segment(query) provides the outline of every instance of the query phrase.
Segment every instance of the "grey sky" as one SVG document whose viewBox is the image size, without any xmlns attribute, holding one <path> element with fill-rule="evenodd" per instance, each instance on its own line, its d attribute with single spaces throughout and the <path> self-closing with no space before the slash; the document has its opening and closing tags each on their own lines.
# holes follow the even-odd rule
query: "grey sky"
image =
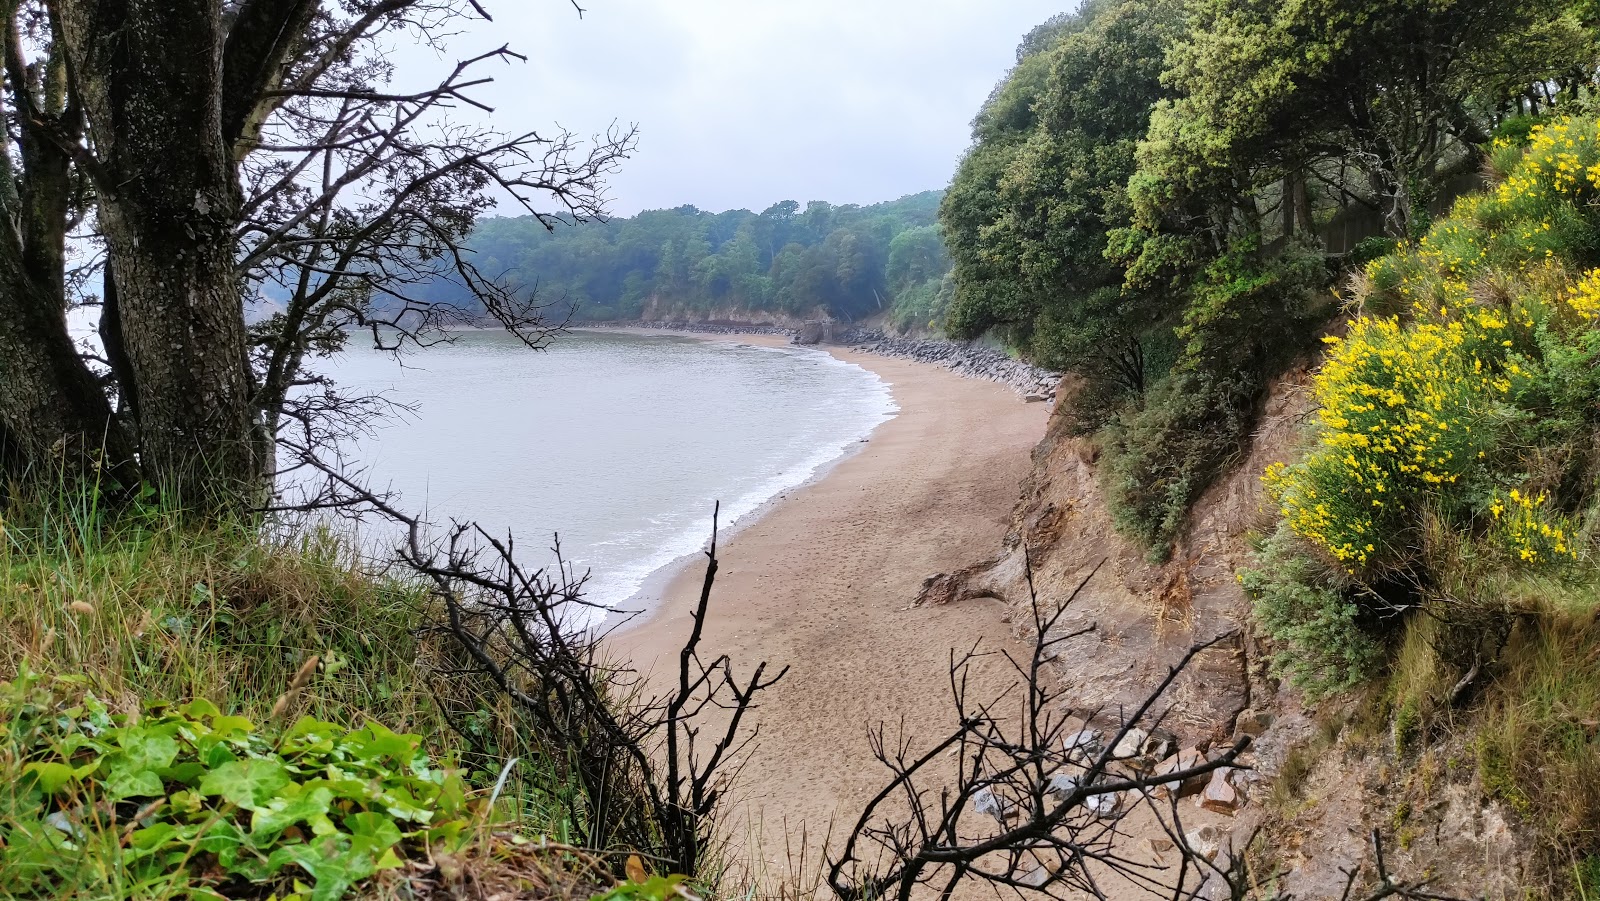
<svg viewBox="0 0 1600 901">
<path fill-rule="evenodd" d="M 1027 29 L 1076 3 L 1071 0 L 582 0 L 588 12 L 581 21 L 566 0 L 486 0 L 496 22 L 474 28 L 451 42 L 452 57 L 507 43 L 531 58 L 527 64 L 496 68 L 497 84 L 480 96 L 498 108 L 493 120 L 505 131 L 559 124 L 585 136 L 616 121 L 640 125 L 640 151 L 612 181 L 612 211 L 621 214 L 691 203 L 705 209 L 760 208 L 780 199 L 870 203 L 946 185 L 969 138 L 968 122 L 993 85 L 1013 63 L 1015 46 Z M 442 62 L 410 48 L 398 52 L 403 81 Z"/>
</svg>

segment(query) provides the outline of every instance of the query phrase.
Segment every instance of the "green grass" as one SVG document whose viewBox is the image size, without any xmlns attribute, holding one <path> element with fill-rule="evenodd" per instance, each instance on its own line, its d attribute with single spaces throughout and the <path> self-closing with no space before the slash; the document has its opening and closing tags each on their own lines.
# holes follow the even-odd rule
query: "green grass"
<svg viewBox="0 0 1600 901">
<path fill-rule="evenodd" d="M 451 648 L 422 627 L 429 620 L 431 597 L 423 584 L 364 566 L 340 536 L 317 528 L 271 539 L 255 529 L 229 525 L 194 527 L 157 508 L 110 516 L 86 499 L 0 506 L 0 682 L 27 672 L 51 679 L 66 677 L 111 714 L 135 723 L 152 709 L 202 699 L 223 713 L 251 719 L 270 738 L 305 716 L 354 731 L 371 724 L 425 737 L 420 753 L 459 765 L 479 799 L 488 793 L 505 759 L 520 757 L 493 819 L 515 819 L 519 831 L 563 841 L 568 832 L 553 796 L 560 791 L 537 750 L 525 746 L 498 694 L 470 676 L 439 676 Z M 17 881 L 0 871 L 0 898 L 121 898 L 183 897 L 196 887 L 180 874 L 130 883 L 110 870 L 95 877 L 80 885 L 16 895 L 3 888 Z M 566 883 L 546 862 L 496 850 L 492 856 L 516 873 L 526 872 L 551 885 Z M 26 761 L 20 751 L 0 749 L 0 778 L 15 779 Z M 0 809 L 0 839 L 18 826 L 17 812 Z M 302 687 L 289 692 L 292 680 L 315 658 Z M 365 884 L 356 897 L 378 897 Z M 112 859 L 89 853 L 85 861 Z"/>
</svg>

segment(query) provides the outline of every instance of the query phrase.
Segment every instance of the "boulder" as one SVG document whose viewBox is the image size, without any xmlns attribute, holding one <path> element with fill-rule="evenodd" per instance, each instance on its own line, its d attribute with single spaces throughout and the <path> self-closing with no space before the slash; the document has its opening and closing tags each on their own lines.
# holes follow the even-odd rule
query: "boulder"
<svg viewBox="0 0 1600 901">
<path fill-rule="evenodd" d="M 1113 749 L 1113 757 L 1120 759 L 1130 759 L 1143 755 L 1145 745 L 1149 738 L 1149 733 L 1145 730 L 1131 727 Z"/>
<path fill-rule="evenodd" d="M 1274 722 L 1274 717 L 1271 712 L 1252 708 L 1247 708 L 1237 716 L 1234 730 L 1236 734 L 1257 737 L 1264 733 Z"/>
<path fill-rule="evenodd" d="M 1065 801 L 1080 786 L 1080 777 L 1063 773 L 1056 773 L 1050 779 L 1048 791 L 1058 803 Z"/>
<path fill-rule="evenodd" d="M 1189 850 L 1209 860 L 1214 860 L 1221 849 L 1221 844 L 1226 834 L 1216 826 L 1208 824 L 1199 827 L 1186 833 L 1184 837 L 1185 844 Z"/>
<path fill-rule="evenodd" d="M 1085 729 L 1066 735 L 1063 739 L 1063 745 L 1070 761 L 1083 766 L 1088 766 L 1100 755 L 1103 749 L 1101 733 L 1097 730 Z"/>
<path fill-rule="evenodd" d="M 1111 792 L 1104 794 L 1092 796 L 1086 800 L 1085 807 L 1089 812 L 1096 816 L 1107 819 L 1114 819 L 1122 815 L 1126 800 L 1124 792 Z"/>
<path fill-rule="evenodd" d="M 1209 780 L 1200 795 L 1199 804 L 1202 808 L 1218 813 L 1231 816 L 1242 806 L 1242 800 L 1238 792 L 1228 779 L 1229 769 L 1221 768 L 1212 772 Z"/>
<path fill-rule="evenodd" d="M 972 796 L 973 809 L 978 812 L 994 818 L 1003 826 L 1016 816 L 1016 805 L 996 792 L 990 787 L 985 787 L 977 790 Z"/>
<path fill-rule="evenodd" d="M 1202 765 L 1206 758 L 1200 751 L 1192 747 L 1181 750 L 1175 755 L 1169 758 L 1156 768 L 1156 776 L 1164 776 L 1190 769 Z M 1154 792 L 1158 797 L 1186 797 L 1202 790 L 1208 782 L 1208 775 L 1202 774 L 1179 780 L 1175 780 L 1161 783 Z"/>
</svg>

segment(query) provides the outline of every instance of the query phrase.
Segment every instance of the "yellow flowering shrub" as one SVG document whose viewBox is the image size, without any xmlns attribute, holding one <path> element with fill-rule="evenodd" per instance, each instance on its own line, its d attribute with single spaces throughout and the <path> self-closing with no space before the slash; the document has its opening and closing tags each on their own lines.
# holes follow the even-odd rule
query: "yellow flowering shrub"
<svg viewBox="0 0 1600 901">
<path fill-rule="evenodd" d="M 1503 496 L 1497 492 L 1487 508 L 1494 522 L 1492 532 L 1504 547 L 1513 553 L 1515 559 L 1525 563 L 1535 563 L 1559 560 L 1574 560 L 1577 556 L 1571 537 L 1571 526 L 1561 517 L 1550 513 L 1548 493 L 1541 492 L 1536 495 L 1517 489 L 1512 489 Z"/>
<path fill-rule="evenodd" d="M 1450 524 L 1488 536 L 1515 560 L 1532 564 L 1576 558 L 1578 540 L 1547 492 L 1528 490 L 1521 452 L 1592 426 L 1595 363 L 1600 361 L 1600 269 L 1574 270 L 1572 265 L 1600 263 L 1600 124 L 1592 119 L 1562 119 L 1533 130 L 1528 148 L 1497 189 L 1464 198 L 1427 235 L 1367 265 L 1362 310 L 1343 338 L 1330 338 L 1326 359 L 1313 384 L 1318 410 L 1311 450 L 1304 462 L 1270 467 L 1264 480 L 1288 528 L 1332 557 L 1351 574 L 1380 571 L 1405 557 L 1424 509 L 1438 512 Z"/>
</svg>

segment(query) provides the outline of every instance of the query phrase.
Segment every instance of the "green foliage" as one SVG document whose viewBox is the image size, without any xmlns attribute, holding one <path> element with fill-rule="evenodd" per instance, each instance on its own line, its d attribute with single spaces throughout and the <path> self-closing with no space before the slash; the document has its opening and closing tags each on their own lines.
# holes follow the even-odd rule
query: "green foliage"
<svg viewBox="0 0 1600 901">
<path fill-rule="evenodd" d="M 1191 369 L 1179 369 L 1150 390 L 1137 408 L 1124 411 L 1104 428 L 1102 473 L 1114 522 L 1121 533 L 1138 541 L 1156 562 L 1166 559 L 1171 542 L 1186 526 L 1190 503 L 1234 461 L 1253 421 L 1253 409 L 1260 384 L 1252 380 L 1233 379 Z"/>
<path fill-rule="evenodd" d="M 1174 4 L 1152 0 L 1112 0 L 1086 6 L 1060 22 L 1049 47 L 1040 42 L 999 87 L 975 123 L 973 148 L 964 160 L 940 210 L 954 263 L 955 289 L 946 326 L 955 335 L 968 338 L 1000 326 L 1035 359 L 1047 365 L 1069 368 L 1135 392 L 1143 389 L 1142 347 L 1171 324 L 1171 306 L 1149 292 L 1123 292 L 1123 272 L 1106 258 L 1107 234 L 1125 221 L 1127 206 L 1123 192 L 1150 106 L 1164 92 L 1159 80 L 1164 49 L 1171 35 Z"/>
<path fill-rule="evenodd" d="M 1106 428 L 1104 469 L 1112 513 L 1120 531 L 1143 544 L 1155 559 L 1163 559 L 1185 524 L 1190 505 L 1235 459 L 1249 436 L 1266 379 L 1304 346 L 1325 271 L 1316 255 L 1284 253 L 1263 263 L 1246 243 L 1214 262 L 1193 292 L 1194 300 L 1175 336 L 1182 343 L 1175 366 L 1134 405 L 1113 418 Z"/>
<path fill-rule="evenodd" d="M 1274 642 L 1272 665 L 1274 673 L 1285 676 L 1311 700 L 1339 693 L 1372 678 L 1383 658 L 1383 647 L 1362 631 L 1362 609 L 1349 598 L 1350 586 L 1325 564 L 1312 557 L 1287 529 L 1281 527 L 1257 546 L 1252 555 L 1252 567 L 1240 569 L 1239 580 L 1253 601 L 1256 623 Z"/>
<path fill-rule="evenodd" d="M 436 766 L 422 750 L 420 736 L 395 734 L 374 722 L 354 731 L 308 718 L 271 737 L 244 717 L 225 715 L 203 699 L 180 705 L 151 704 L 138 716 L 113 714 L 85 688 L 86 679 L 47 678 L 26 673 L 0 689 L 0 719 L 7 720 L 0 770 L 0 881 L 12 895 L 68 897 L 110 884 L 125 898 L 186 892 L 192 897 L 218 897 L 243 885 L 292 887 L 296 881 L 309 880 L 309 901 L 336 900 L 357 883 L 408 859 L 457 850 L 470 835 L 465 786 L 457 772 Z"/>
<path fill-rule="evenodd" d="M 1600 386 L 1599 280 L 1583 272 L 1600 254 L 1593 242 L 1598 220 L 1588 201 L 1600 188 L 1600 127 L 1594 120 L 1562 121 L 1534 131 L 1525 157 L 1496 191 L 1465 198 L 1422 239 L 1368 265 L 1362 302 L 1366 310 L 1332 346 L 1314 385 L 1319 409 L 1313 452 L 1302 463 L 1268 472 L 1268 483 L 1288 525 L 1352 573 L 1371 579 L 1413 564 L 1425 516 L 1438 516 L 1451 528 L 1482 537 L 1513 563 L 1572 562 L 1579 554 L 1578 524 L 1566 514 L 1586 501 L 1596 415 L 1592 400 Z"/>
<path fill-rule="evenodd" d="M 927 319 L 938 319 L 939 309 L 927 309 L 949 267 L 935 222 L 940 193 L 929 192 L 870 206 L 780 202 L 757 214 L 743 209 L 714 214 L 690 206 L 549 229 L 531 217 L 481 220 L 468 243 L 484 272 L 504 273 L 513 285 L 559 306 L 573 306 L 577 319 L 599 320 L 743 313 L 769 313 L 856 319 L 887 311 L 914 292 L 920 297 L 904 302 Z M 421 297 L 471 307 L 471 295 L 454 282 L 438 281 L 419 287 Z"/>
</svg>

